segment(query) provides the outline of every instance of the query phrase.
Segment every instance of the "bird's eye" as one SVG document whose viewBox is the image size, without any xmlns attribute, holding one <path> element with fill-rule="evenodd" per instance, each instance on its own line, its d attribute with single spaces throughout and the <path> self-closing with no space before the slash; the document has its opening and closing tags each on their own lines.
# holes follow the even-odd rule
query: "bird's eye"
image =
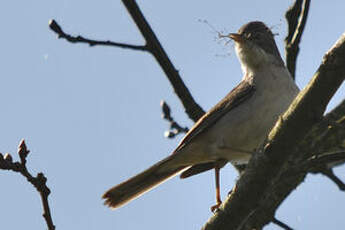
<svg viewBox="0 0 345 230">
<path fill-rule="evenodd" d="M 245 33 L 245 37 L 248 39 L 251 39 L 252 38 L 252 34 L 251 33 L 247 33 L 246 35 Z"/>
<path fill-rule="evenodd" d="M 259 33 L 249 33 L 245 35 L 246 38 L 250 40 L 257 40 L 261 39 L 261 34 Z"/>
</svg>

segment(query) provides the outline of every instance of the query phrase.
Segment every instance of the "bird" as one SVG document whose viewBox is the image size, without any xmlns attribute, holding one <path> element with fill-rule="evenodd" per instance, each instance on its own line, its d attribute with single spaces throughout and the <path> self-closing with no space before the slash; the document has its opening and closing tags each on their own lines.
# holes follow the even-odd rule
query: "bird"
<svg viewBox="0 0 345 230">
<path fill-rule="evenodd" d="M 241 168 L 246 165 L 255 151 L 264 141 L 281 114 L 285 111 L 299 92 L 298 88 L 285 65 L 281 57 L 274 39 L 274 34 L 262 21 L 253 21 L 244 25 L 235 33 L 224 35 L 234 41 L 236 53 L 240 63 L 243 74 L 241 82 L 233 89 L 218 103 L 201 117 L 186 134 L 172 153 L 162 160 L 140 173 L 106 191 L 102 197 L 105 205 L 113 209 L 120 207 L 171 178 L 179 174 L 182 179 L 215 168 L 216 188 L 216 205 L 212 206 L 211 210 L 217 209 L 221 204 L 219 181 L 219 170 L 228 163 Z"/>
</svg>

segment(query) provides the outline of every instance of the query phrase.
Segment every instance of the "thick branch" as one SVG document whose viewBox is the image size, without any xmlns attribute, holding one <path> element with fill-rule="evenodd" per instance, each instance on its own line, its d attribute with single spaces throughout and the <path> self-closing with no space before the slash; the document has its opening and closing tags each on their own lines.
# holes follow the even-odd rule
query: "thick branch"
<svg viewBox="0 0 345 230">
<path fill-rule="evenodd" d="M 286 65 L 292 76 L 295 79 L 296 66 L 297 58 L 299 51 L 299 46 L 304 29 L 306 22 L 309 10 L 310 0 L 296 0 L 294 4 L 286 13 L 286 17 L 288 24 L 288 34 L 285 39 L 286 47 L 285 45 L 286 55 Z"/>
<path fill-rule="evenodd" d="M 298 147 L 298 150 L 303 153 L 303 159 L 306 160 L 315 156 L 320 158 L 326 154 L 324 153 L 330 153 L 340 151 L 344 149 L 345 147 L 345 100 L 325 116 L 323 120 L 313 127 L 304 140 L 302 140 Z M 332 167 L 337 164 L 337 160 L 335 158 L 329 158 L 330 161 L 326 164 L 332 164 Z M 332 159 L 336 161 L 331 162 Z"/>
<path fill-rule="evenodd" d="M 260 202 L 260 206 L 257 210 L 247 222 L 247 226 L 254 226 L 258 224 L 263 225 L 271 220 L 275 211 L 291 192 L 301 183 L 302 183 L 307 173 L 321 173 L 325 175 L 320 169 L 324 169 L 333 170 L 327 166 L 339 165 L 345 161 L 345 155 L 342 151 L 329 152 L 338 149 L 345 149 L 345 127 L 339 127 L 337 132 L 333 127 L 341 125 L 341 117 L 345 117 L 345 101 L 344 101 L 326 115 L 323 120 L 314 126 L 307 136 L 298 146 L 288 161 L 289 165 L 271 185 L 270 190 L 265 193 L 266 195 L 264 199 Z M 342 188 L 342 181 L 333 178 L 337 176 L 331 177 L 327 175 L 329 179 L 335 182 L 339 188 Z M 320 150 L 328 152 L 327 154 L 318 154 Z"/>
<path fill-rule="evenodd" d="M 318 173 L 316 172 L 322 171 L 325 169 L 329 169 L 344 163 L 345 159 L 345 149 L 343 149 L 343 150 L 335 152 L 327 153 L 320 155 L 316 155 L 314 156 L 306 162 L 308 164 L 309 170 L 307 171 Z"/>
<path fill-rule="evenodd" d="M 281 193 L 286 196 L 304 179 L 303 174 L 297 174 L 290 182 L 283 186 L 279 182 L 280 177 L 291 165 L 289 160 L 299 158 L 300 152 L 296 152 L 294 147 L 305 137 L 309 130 L 322 119 L 322 116 L 329 101 L 344 80 L 345 76 L 345 67 L 343 64 L 345 61 L 345 33 L 325 56 L 323 62 L 309 84 L 297 97 L 287 110 L 278 121 L 269 135 L 266 143 L 257 153 L 253 155 L 245 172 L 238 182 L 230 197 L 226 200 L 219 210 L 206 224 L 203 229 L 207 230 L 218 229 L 251 229 L 259 229 L 272 220 L 276 209 L 280 203 L 275 202 L 276 200 L 272 191 L 280 191 L 278 190 L 272 190 L 277 186 L 281 186 Z M 266 205 L 265 214 L 262 219 L 257 219 L 260 207 Z M 268 206 L 272 207 L 270 210 Z"/>
<path fill-rule="evenodd" d="M 19 145 L 18 152 L 20 158 L 20 162 L 13 162 L 11 155 L 7 153 L 4 157 L 0 153 L 0 169 L 7 170 L 11 170 L 19 173 L 25 177 L 37 190 L 40 194 L 41 199 L 43 208 L 43 216 L 45 220 L 49 230 L 54 230 L 55 226 L 53 223 L 50 210 L 48 201 L 48 197 L 50 193 L 50 189 L 46 186 L 47 179 L 43 173 L 38 173 L 36 177 L 32 176 L 27 169 L 26 164 L 26 158 L 29 153 L 29 151 L 26 147 L 24 140 L 22 140 Z"/>
</svg>

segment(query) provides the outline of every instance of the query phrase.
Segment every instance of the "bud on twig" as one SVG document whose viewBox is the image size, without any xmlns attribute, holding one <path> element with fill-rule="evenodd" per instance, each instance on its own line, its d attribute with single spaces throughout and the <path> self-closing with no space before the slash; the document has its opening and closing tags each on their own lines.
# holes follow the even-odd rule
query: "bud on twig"
<svg viewBox="0 0 345 230">
<path fill-rule="evenodd" d="M 172 138 L 176 135 L 172 132 L 170 131 L 165 131 L 164 134 L 165 137 L 168 138 Z"/>
<path fill-rule="evenodd" d="M 61 36 L 61 34 L 64 34 L 63 30 L 61 28 L 54 19 L 51 19 L 48 24 L 49 24 L 50 29 L 52 30 Z"/>
<path fill-rule="evenodd" d="M 4 160 L 6 160 L 8 162 L 12 162 L 13 161 L 12 156 L 8 153 L 7 152 L 4 156 Z"/>
<path fill-rule="evenodd" d="M 169 120 L 169 122 L 172 118 L 171 117 L 170 108 L 164 100 L 162 100 L 160 104 L 161 105 L 163 114 L 162 115 L 163 118 Z"/>
<path fill-rule="evenodd" d="M 18 149 L 18 154 L 21 160 L 21 162 L 25 162 L 26 160 L 26 158 L 30 151 L 28 150 L 24 139 L 22 139 L 19 144 Z"/>
</svg>

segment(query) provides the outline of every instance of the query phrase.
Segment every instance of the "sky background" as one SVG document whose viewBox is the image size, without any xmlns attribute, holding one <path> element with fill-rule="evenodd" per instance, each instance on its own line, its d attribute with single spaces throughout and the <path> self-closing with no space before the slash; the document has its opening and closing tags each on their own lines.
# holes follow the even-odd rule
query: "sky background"
<svg viewBox="0 0 345 230">
<path fill-rule="evenodd" d="M 137 173 L 171 153 L 183 136 L 171 140 L 164 137 L 164 131 L 168 129 L 168 123 L 161 118 L 160 100 L 165 99 L 171 107 L 173 117 L 182 124 L 190 127 L 193 123 L 189 120 L 163 72 L 150 54 L 141 52 L 109 47 L 89 47 L 84 44 L 72 44 L 58 38 L 48 27 L 48 21 L 54 17 L 66 32 L 91 38 L 138 44 L 144 41 L 122 3 L 118 1 L 63 0 L 57 1 L 47 0 L 25 1 L 13 0 L 0 2 L 0 26 L 1 30 L 0 47 L 0 152 L 10 152 L 16 160 L 16 149 L 21 138 L 25 138 L 31 152 L 28 158 L 28 168 L 35 174 L 42 171 L 48 177 L 48 185 L 52 192 L 49 198 L 54 223 L 58 229 L 199 229 L 211 215 L 210 206 L 215 205 L 214 173 L 208 172 L 183 181 L 176 177 L 115 212 L 102 205 L 101 196 L 105 190 Z M 273 28 L 280 51 L 284 53 L 284 39 L 286 32 L 285 12 L 292 1 L 224 1 L 138 1 L 139 5 L 175 66 L 198 103 L 206 110 L 215 104 L 242 79 L 242 72 L 231 43 L 225 44 L 215 39 L 216 33 L 207 25 L 200 21 L 206 20 L 219 31 L 234 32 L 242 25 L 253 20 L 260 20 Z M 296 189 L 277 210 L 276 217 L 296 229 L 343 229 L 344 223 L 345 196 L 332 182 L 322 176 L 309 175 L 303 184 Z M 330 4 L 326 1 L 312 1 L 297 66 L 297 84 L 301 89 L 307 84 L 319 65 L 325 52 L 331 47 L 344 31 L 345 13 L 345 1 L 335 0 Z M 0 171 L 0 212 L 2 229 L 46 229 L 39 194 L 24 178 L 14 172 Z M 237 177 L 236 171 L 230 166 L 226 166 L 221 173 L 222 198 L 232 188 Z M 345 97 L 344 85 L 332 100 L 328 109 L 332 108 Z M 345 166 L 335 169 L 336 174 L 345 181 Z M 280 229 L 272 224 L 264 229 Z"/>
</svg>

